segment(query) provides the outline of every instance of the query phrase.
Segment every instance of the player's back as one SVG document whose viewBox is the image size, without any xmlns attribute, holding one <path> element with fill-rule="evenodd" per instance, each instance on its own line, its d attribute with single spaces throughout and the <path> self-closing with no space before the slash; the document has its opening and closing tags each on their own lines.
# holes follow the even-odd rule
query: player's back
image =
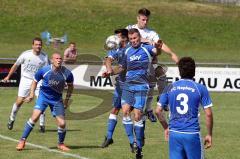
<svg viewBox="0 0 240 159">
<path fill-rule="evenodd" d="M 182 79 L 178 81 L 173 83 L 170 87 L 168 94 L 169 103 L 170 109 L 170 119 L 169 124 L 170 130 L 174 131 L 185 132 L 199 132 L 200 129 L 198 119 L 199 104 L 202 104 L 204 95 L 205 90 L 207 89 L 202 85 L 197 83 L 192 80 L 191 80 Z"/>
</svg>

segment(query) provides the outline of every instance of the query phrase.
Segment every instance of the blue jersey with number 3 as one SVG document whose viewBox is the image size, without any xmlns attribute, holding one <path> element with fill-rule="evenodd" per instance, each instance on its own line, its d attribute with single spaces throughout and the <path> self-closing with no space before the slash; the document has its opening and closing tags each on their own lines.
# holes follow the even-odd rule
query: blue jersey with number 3
<svg viewBox="0 0 240 159">
<path fill-rule="evenodd" d="M 169 127 L 170 131 L 187 132 L 199 132 L 200 130 L 198 114 L 199 110 L 199 105 L 201 105 L 204 109 L 212 106 L 212 102 L 207 89 L 205 86 L 195 82 L 192 80 L 185 79 L 181 79 L 181 80 L 175 82 L 167 87 L 160 97 L 158 105 L 163 107 L 168 106 L 169 106 L 170 112 Z"/>
</svg>

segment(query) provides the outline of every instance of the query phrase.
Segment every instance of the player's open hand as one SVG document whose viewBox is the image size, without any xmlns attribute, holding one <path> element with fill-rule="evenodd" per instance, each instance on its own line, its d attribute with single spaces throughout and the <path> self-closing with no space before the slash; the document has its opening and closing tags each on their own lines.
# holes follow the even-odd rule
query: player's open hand
<svg viewBox="0 0 240 159">
<path fill-rule="evenodd" d="M 211 147 L 212 145 L 212 136 L 208 135 L 207 135 L 204 140 L 205 149 L 207 149 Z"/>
</svg>

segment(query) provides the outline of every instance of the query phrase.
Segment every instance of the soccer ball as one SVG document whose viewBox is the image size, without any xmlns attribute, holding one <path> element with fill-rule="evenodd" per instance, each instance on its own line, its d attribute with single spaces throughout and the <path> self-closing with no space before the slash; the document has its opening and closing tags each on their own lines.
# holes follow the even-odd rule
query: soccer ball
<svg viewBox="0 0 240 159">
<path fill-rule="evenodd" d="M 104 47 L 106 50 L 110 50 L 119 48 L 120 44 L 120 38 L 116 35 L 112 35 L 110 36 L 106 39 Z"/>
</svg>

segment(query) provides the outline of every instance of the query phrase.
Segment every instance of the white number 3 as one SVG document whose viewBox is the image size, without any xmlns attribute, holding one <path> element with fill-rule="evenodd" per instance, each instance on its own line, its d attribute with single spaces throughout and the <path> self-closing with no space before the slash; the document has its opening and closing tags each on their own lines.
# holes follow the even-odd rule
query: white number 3
<svg viewBox="0 0 240 159">
<path fill-rule="evenodd" d="M 179 114 L 186 114 L 188 110 L 188 106 L 189 108 L 188 103 L 188 96 L 186 94 L 182 93 L 178 95 L 177 96 L 176 100 L 181 101 L 180 104 L 180 106 L 177 106 L 176 109 Z"/>
</svg>

